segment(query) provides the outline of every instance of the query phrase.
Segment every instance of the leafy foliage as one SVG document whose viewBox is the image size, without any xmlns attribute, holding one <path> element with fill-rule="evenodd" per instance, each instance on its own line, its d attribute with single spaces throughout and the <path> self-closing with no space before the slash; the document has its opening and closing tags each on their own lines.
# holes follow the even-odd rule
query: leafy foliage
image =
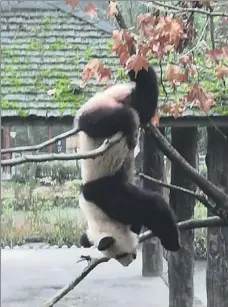
<svg viewBox="0 0 228 307">
<path fill-rule="evenodd" d="M 121 64 L 125 71 L 134 70 L 136 74 L 142 69 L 147 70 L 151 59 L 158 59 L 160 63 L 164 62 L 167 63 L 165 81 L 161 71 L 161 78 L 162 86 L 161 93 L 168 99 L 167 93 L 171 94 L 169 102 L 160 107 L 153 122 L 158 126 L 160 114 L 165 114 L 173 116 L 176 118 L 182 115 L 187 109 L 196 110 L 200 110 L 207 115 L 216 106 L 216 102 L 221 101 L 221 93 L 226 91 L 221 82 L 228 76 L 227 61 L 228 47 L 207 49 L 205 58 L 205 50 L 198 48 L 200 39 L 207 38 L 209 33 L 199 33 L 200 37 L 196 37 L 197 30 L 194 26 L 194 16 L 201 12 L 201 10 L 210 9 L 210 5 L 215 1 L 191 1 L 187 2 L 181 1 L 179 4 L 181 9 L 186 10 L 186 13 L 179 16 L 147 13 L 139 15 L 137 21 L 137 31 L 133 32 L 123 28 L 113 31 L 112 40 L 113 38 L 112 50 L 119 58 Z M 91 78 L 96 78 L 98 82 L 105 81 L 112 77 L 111 71 L 107 68 L 97 59 L 94 59 L 85 66 L 83 73 L 81 86 L 85 86 Z M 120 14 L 117 1 L 110 1 L 108 11 L 108 16 L 112 17 L 116 16 L 119 20 Z M 203 29 L 206 30 L 207 20 L 202 19 Z M 192 43 L 197 40 L 196 45 L 191 49 Z M 166 89 L 164 86 L 164 80 L 166 83 Z M 188 14 L 188 9 L 191 9 Z"/>
</svg>

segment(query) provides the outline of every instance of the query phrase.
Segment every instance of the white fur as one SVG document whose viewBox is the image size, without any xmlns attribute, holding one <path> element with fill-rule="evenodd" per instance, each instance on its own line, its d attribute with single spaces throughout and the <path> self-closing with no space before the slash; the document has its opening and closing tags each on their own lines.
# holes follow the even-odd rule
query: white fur
<svg viewBox="0 0 228 307">
<path fill-rule="evenodd" d="M 115 240 L 114 244 L 106 250 L 101 252 L 107 257 L 114 258 L 124 266 L 128 266 L 134 259 L 132 254 L 136 254 L 136 250 L 138 243 L 138 236 L 130 230 L 130 225 L 125 225 L 110 218 L 99 208 L 93 203 L 86 201 L 81 194 L 79 201 L 79 205 L 84 214 L 88 224 L 87 234 L 89 241 L 97 247 L 101 239 L 108 236 L 112 236 Z M 134 167 L 134 150 L 129 150 L 125 139 L 123 138 L 104 153 L 93 159 L 81 160 L 82 183 L 84 184 L 90 181 L 104 177 L 102 176 L 113 174 L 123 165 L 127 176 L 131 179 L 133 175 Z M 102 93 L 98 93 L 86 102 L 77 113 L 74 123 L 77 126 L 77 120 L 83 112 L 88 112 L 97 106 L 97 102 L 99 101 L 99 106 L 106 105 L 108 100 L 108 105 L 111 107 L 117 107 L 116 103 L 120 103 L 119 107 L 121 107 L 121 101 L 130 94 L 135 86 L 135 83 L 128 82 L 130 83 L 115 85 L 107 89 Z M 86 152 L 97 149 L 104 141 L 105 139 L 95 140 L 89 137 L 86 133 L 81 131 L 77 136 L 77 148 L 79 153 Z M 128 254 L 124 257 L 120 258 L 116 258 L 116 256 L 126 253 Z M 135 113 L 135 120 L 139 123 L 139 119 L 137 113 Z M 122 133 L 117 133 L 113 138 L 122 136 Z M 97 191 L 97 193 L 102 193 L 102 191 Z"/>
<path fill-rule="evenodd" d="M 123 266 L 127 266 L 134 260 L 133 255 L 137 253 L 136 250 L 138 243 L 138 236 L 129 229 L 131 228 L 110 218 L 99 208 L 93 203 L 86 201 L 81 194 L 79 201 L 79 205 L 84 214 L 88 224 L 87 234 L 90 241 L 97 247 L 101 239 L 107 236 L 112 236 L 115 240 L 114 244 L 108 249 L 101 252 L 106 256 L 112 258 L 124 253 L 128 253 L 127 256 L 117 259 Z M 115 173 L 123 163 L 126 168 L 126 172 L 131 178 L 131 173 L 133 169 L 133 159 L 134 152 L 129 150 L 124 137 L 122 140 L 113 146 L 102 155 L 100 155 L 94 159 L 81 160 L 82 183 L 83 183 L 100 178 L 106 175 Z M 104 140 L 95 140 L 90 138 L 83 132 L 78 133 L 78 151 L 81 152 L 91 151 L 97 148 L 102 144 Z M 121 137 L 120 132 L 113 137 Z M 102 191 L 97 191 L 97 193 L 102 193 Z"/>
<path fill-rule="evenodd" d="M 123 224 L 116 221 L 115 222 L 111 219 L 100 209 L 93 203 L 86 201 L 81 194 L 79 201 L 80 207 L 85 215 L 88 224 L 87 235 L 90 242 L 92 242 L 97 247 L 101 239 L 108 236 L 112 236 L 115 240 L 112 246 L 106 250 L 102 251 L 105 256 L 110 258 L 114 258 L 118 255 L 124 253 L 128 253 L 128 255 L 124 257 L 117 259 L 123 266 L 127 266 L 134 260 L 132 256 L 133 253 L 137 254 L 136 250 L 138 243 L 138 236 L 134 233 L 130 231 L 129 227 Z"/>
</svg>

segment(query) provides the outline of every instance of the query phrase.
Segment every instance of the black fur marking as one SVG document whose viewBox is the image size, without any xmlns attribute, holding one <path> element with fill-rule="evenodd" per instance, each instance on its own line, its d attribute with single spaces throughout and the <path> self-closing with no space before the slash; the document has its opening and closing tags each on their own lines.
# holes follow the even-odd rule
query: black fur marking
<svg viewBox="0 0 228 307">
<path fill-rule="evenodd" d="M 136 82 L 136 87 L 131 94 L 132 100 L 130 103 L 131 107 L 132 107 L 138 112 L 141 126 L 148 124 L 154 115 L 158 105 L 158 101 L 159 89 L 157 77 L 154 69 L 150 66 L 147 71 L 143 69 L 139 71 L 135 79 L 135 71 L 132 70 L 128 73 L 130 80 Z"/>
<path fill-rule="evenodd" d="M 144 190 L 124 180 L 121 172 L 120 172 L 113 176 L 108 176 L 86 183 L 83 187 L 83 194 L 85 199 L 95 203 L 100 208 L 111 218 L 116 220 L 126 225 L 132 225 L 133 229 L 140 229 L 144 226 L 153 231 L 153 232 L 161 241 L 162 246 L 170 251 L 177 251 L 180 247 L 178 230 L 173 212 L 161 194 Z"/>
<path fill-rule="evenodd" d="M 90 248 L 92 245 L 90 242 L 86 233 L 83 233 L 80 238 L 80 246 L 84 247 L 85 248 Z"/>
<path fill-rule="evenodd" d="M 97 247 L 99 251 L 103 251 L 108 249 L 109 248 L 114 244 L 115 240 L 113 237 L 109 236 L 102 238 L 99 242 L 98 247 Z"/>
<path fill-rule="evenodd" d="M 123 135 L 127 137 L 129 149 L 133 149 L 136 145 L 137 141 L 136 134 L 138 127 L 136 119 L 137 113 L 133 109 L 126 105 L 121 105 L 119 102 L 117 108 L 104 107 L 100 107 L 96 109 L 85 112 L 79 117 L 78 122 L 78 126 L 80 130 L 85 132 L 88 136 L 95 139 L 98 138 L 108 138 L 113 135 L 119 132 L 123 132 Z"/>
</svg>

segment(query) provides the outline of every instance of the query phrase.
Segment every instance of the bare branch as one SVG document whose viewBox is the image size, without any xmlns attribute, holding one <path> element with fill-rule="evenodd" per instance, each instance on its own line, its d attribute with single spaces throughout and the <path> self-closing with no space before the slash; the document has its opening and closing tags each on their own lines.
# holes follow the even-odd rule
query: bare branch
<svg viewBox="0 0 228 307">
<path fill-rule="evenodd" d="M 42 162 L 58 160 L 73 160 L 88 159 L 92 159 L 104 153 L 110 148 L 120 141 L 122 138 L 122 136 L 115 136 L 110 139 L 106 139 L 102 144 L 101 146 L 94 150 L 93 151 L 76 154 L 54 154 L 28 155 L 12 159 L 8 159 L 4 160 L 1 161 L 1 166 L 12 166 L 30 162 Z"/>
<path fill-rule="evenodd" d="M 145 128 L 148 132 L 152 134 L 156 141 L 159 147 L 164 153 L 172 162 L 177 164 L 185 171 L 187 176 L 197 184 L 205 194 L 206 194 L 216 203 L 215 208 L 217 215 L 225 219 L 228 219 L 228 196 L 223 191 L 216 187 L 213 183 L 209 181 L 198 173 L 195 168 L 192 167 L 178 152 L 168 141 L 156 127 L 152 125 Z"/>
<path fill-rule="evenodd" d="M 170 189 L 174 189 L 186 194 L 190 195 L 198 200 L 209 210 L 214 214 L 217 215 L 217 211 L 215 209 L 215 205 L 210 202 L 210 200 L 209 202 L 205 196 L 200 194 L 176 185 L 168 184 L 162 181 L 149 176 L 142 173 L 140 173 L 139 176 L 145 179 L 153 182 Z"/>
<path fill-rule="evenodd" d="M 58 292 L 55 295 L 55 296 L 44 303 L 43 307 L 50 307 L 54 306 L 57 302 L 73 289 L 77 285 L 98 265 L 101 263 L 108 262 L 111 258 L 104 257 L 100 258 L 91 258 L 90 256 L 84 257 L 86 256 L 82 256 L 82 259 L 89 261 L 89 263 L 85 268 L 82 273 L 71 282 Z M 223 221 L 218 217 L 211 217 L 209 218 L 200 220 L 196 220 L 192 219 L 186 221 L 180 222 L 177 224 L 180 230 L 186 230 L 199 228 L 206 227 L 219 227 L 223 226 L 228 227 L 228 222 Z M 147 231 L 145 232 L 139 236 L 139 242 L 141 243 L 146 240 L 151 238 L 155 236 L 153 234 L 151 231 Z"/>
<path fill-rule="evenodd" d="M 171 5 L 164 2 L 159 1 L 155 1 L 153 0 L 149 2 L 151 3 L 146 5 L 151 6 L 154 4 L 157 7 L 164 7 L 168 9 L 170 13 L 170 10 L 176 14 L 179 13 L 193 12 L 209 16 L 213 16 L 228 17 L 228 14 L 227 14 L 223 12 L 211 12 L 206 10 L 195 8 L 180 8 L 176 6 Z"/>
<path fill-rule="evenodd" d="M 78 133 L 79 131 L 77 127 L 76 127 L 72 129 L 54 137 L 53 138 L 39 144 L 32 146 L 23 146 L 19 147 L 2 149 L 1 152 L 1 154 L 3 154 L 15 152 L 21 152 L 42 150 L 44 148 L 59 141 L 60 140 Z"/>
<path fill-rule="evenodd" d="M 191 53 L 195 50 L 198 49 L 199 45 L 203 38 L 205 34 L 207 27 L 209 23 L 209 18 L 207 18 L 205 23 L 202 29 L 201 31 L 200 29 L 201 34 L 197 41 L 197 42 L 193 48 L 186 53 L 186 55 L 190 54 Z"/>
</svg>

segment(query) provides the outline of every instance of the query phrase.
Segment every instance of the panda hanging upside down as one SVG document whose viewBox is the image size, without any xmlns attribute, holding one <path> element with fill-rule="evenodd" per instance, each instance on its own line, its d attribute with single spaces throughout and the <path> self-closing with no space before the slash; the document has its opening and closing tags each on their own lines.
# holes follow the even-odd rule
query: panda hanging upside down
<svg viewBox="0 0 228 307">
<path fill-rule="evenodd" d="M 175 216 L 167 203 L 160 193 L 147 191 L 132 184 L 134 165 L 134 150 L 137 143 L 139 126 L 148 124 L 156 111 L 158 99 L 158 84 L 156 74 L 152 67 L 147 70 L 143 69 L 137 73 L 137 78 L 134 71 L 128 72 L 131 82 L 117 84 L 92 97 L 78 111 L 75 120 L 75 124 L 78 128 L 77 144 L 79 152 L 91 151 L 99 147 L 106 139 L 121 135 L 123 136 L 120 141 L 103 154 L 93 159 L 82 160 L 81 164 L 82 180 L 82 192 L 80 197 L 79 204 L 86 218 L 88 227 L 86 233 L 82 235 L 80 241 L 82 246 L 87 247 L 94 245 L 106 256 L 118 260 L 122 265 L 127 266 L 136 258 L 136 250 L 138 243 L 138 236 L 143 226 L 151 230 L 161 241 L 162 246 L 170 251 L 176 251 L 180 248 L 179 235 L 175 220 Z"/>
</svg>

